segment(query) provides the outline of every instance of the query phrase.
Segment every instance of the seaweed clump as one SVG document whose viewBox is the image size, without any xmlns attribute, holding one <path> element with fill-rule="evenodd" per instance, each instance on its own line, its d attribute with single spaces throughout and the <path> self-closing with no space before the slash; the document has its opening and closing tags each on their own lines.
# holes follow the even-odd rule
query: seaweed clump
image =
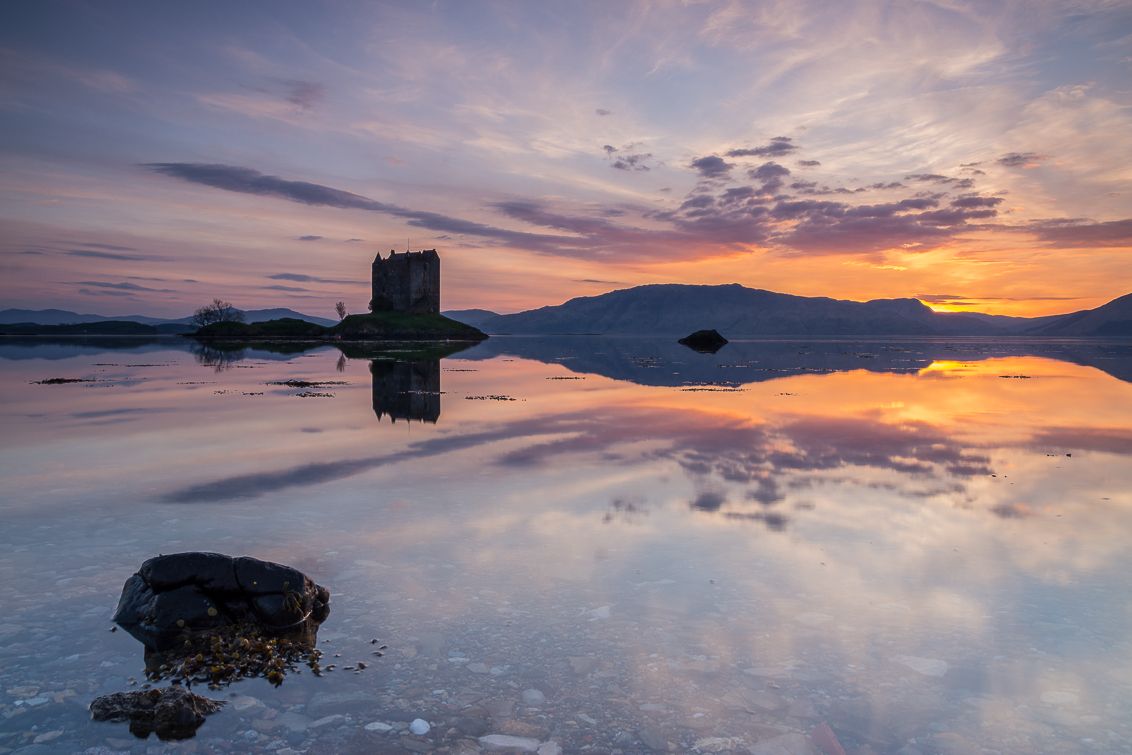
<svg viewBox="0 0 1132 755">
<path fill-rule="evenodd" d="M 262 677 L 277 687 L 281 685 L 287 673 L 298 671 L 305 665 L 316 677 L 322 674 L 321 651 L 315 647 L 316 638 L 314 630 L 290 635 L 270 635 L 254 624 L 245 623 L 223 627 L 207 635 L 186 637 L 182 647 L 164 651 L 147 651 L 145 655 L 147 679 L 152 682 L 166 680 L 184 684 L 204 683 L 214 690 L 243 678 Z"/>
</svg>

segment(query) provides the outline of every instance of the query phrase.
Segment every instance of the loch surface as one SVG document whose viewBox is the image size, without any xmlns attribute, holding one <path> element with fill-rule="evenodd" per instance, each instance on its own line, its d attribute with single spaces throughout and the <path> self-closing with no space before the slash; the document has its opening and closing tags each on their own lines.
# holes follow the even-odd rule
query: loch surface
<svg viewBox="0 0 1132 755">
<path fill-rule="evenodd" d="M 706 355 L 669 343 L 620 338 L 497 338 L 439 359 L 318 346 L 308 350 L 202 349 L 183 339 L 0 340 L 3 493 L 0 503 L 0 752 L 477 752 L 508 735 L 547 752 L 806 752 L 813 731 L 831 733 L 849 753 L 1132 753 L 1132 344 L 1127 341 L 745 341 Z M 318 635 L 327 674 L 291 673 L 278 688 L 256 678 L 204 693 L 230 702 L 185 743 L 134 739 L 124 724 L 90 722 L 86 706 L 96 696 L 144 684 L 142 647 L 109 622 L 124 581 L 151 555 L 191 550 L 247 555 L 293 565 L 332 591 L 331 612 Z M 423 736 L 408 731 L 418 717 L 431 725 Z"/>
</svg>

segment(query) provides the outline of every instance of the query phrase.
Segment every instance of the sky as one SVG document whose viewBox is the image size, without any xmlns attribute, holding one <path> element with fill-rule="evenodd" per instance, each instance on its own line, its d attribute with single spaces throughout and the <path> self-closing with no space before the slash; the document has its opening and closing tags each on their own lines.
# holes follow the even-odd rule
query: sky
<svg viewBox="0 0 1132 755">
<path fill-rule="evenodd" d="M 336 300 L 363 312 L 369 301 L 369 266 L 378 251 L 437 248 L 442 257 L 442 308 L 511 312 L 646 283 L 739 284 L 788 293 L 859 300 L 913 296 L 938 309 L 1032 316 L 1088 309 L 1132 291 L 1132 1 L 981 1 L 584 2 L 42 2 L 0 4 L 0 306 L 180 317 L 218 296 L 244 309 L 281 306 L 332 318 Z"/>
</svg>

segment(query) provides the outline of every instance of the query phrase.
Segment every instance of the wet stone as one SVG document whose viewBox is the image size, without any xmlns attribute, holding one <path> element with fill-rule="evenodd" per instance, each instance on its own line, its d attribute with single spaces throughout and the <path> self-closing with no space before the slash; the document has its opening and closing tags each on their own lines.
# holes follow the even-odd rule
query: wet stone
<svg viewBox="0 0 1132 755">
<path fill-rule="evenodd" d="M 382 733 L 388 732 L 393 729 L 393 725 L 380 721 L 376 721 L 365 724 L 364 729 L 367 731 Z"/>
<path fill-rule="evenodd" d="M 179 686 L 124 693 L 117 693 L 97 698 L 90 704 L 91 718 L 96 721 L 129 721 L 131 734 L 146 739 L 150 733 L 156 733 L 160 739 L 183 739 L 193 736 L 207 716 L 219 710 L 226 702 L 198 696 Z"/>
<path fill-rule="evenodd" d="M 481 746 L 490 751 L 510 750 L 520 752 L 537 752 L 540 745 L 540 740 L 532 738 L 516 736 L 505 734 L 491 734 L 479 738 L 478 740 Z"/>
<path fill-rule="evenodd" d="M 465 715 L 458 718 L 454 721 L 453 726 L 459 733 L 467 736 L 478 737 L 483 735 L 488 731 L 489 723 L 486 718 Z"/>
</svg>

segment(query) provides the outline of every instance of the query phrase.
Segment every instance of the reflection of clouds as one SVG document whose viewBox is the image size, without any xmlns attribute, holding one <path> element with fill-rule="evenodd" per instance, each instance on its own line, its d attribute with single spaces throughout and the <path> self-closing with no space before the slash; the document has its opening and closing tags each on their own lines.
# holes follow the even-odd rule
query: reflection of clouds
<svg viewBox="0 0 1132 755">
<path fill-rule="evenodd" d="M 1027 445 L 1034 448 L 1048 447 L 1052 448 L 1097 451 L 1122 455 L 1132 455 L 1132 429 L 1119 427 L 1082 428 L 1068 427 L 1049 427 L 1041 430 L 1034 434 Z"/>
<path fill-rule="evenodd" d="M 757 519 L 776 529 L 786 525 L 783 517 L 771 520 L 728 503 L 727 484 L 748 487 L 737 496 L 761 507 L 772 505 L 787 498 L 782 489 L 808 485 L 805 477 L 783 480 L 787 476 L 846 468 L 873 468 L 898 473 L 895 484 L 904 485 L 913 480 L 933 479 L 940 481 L 989 473 L 989 458 L 969 452 L 941 430 L 923 422 L 886 423 L 871 417 L 845 418 L 789 418 L 782 422 L 761 424 L 689 410 L 661 411 L 639 407 L 611 407 L 595 412 L 580 411 L 530 417 L 487 426 L 477 431 L 431 437 L 387 454 L 337 461 L 311 463 L 277 471 L 234 476 L 171 491 L 163 499 L 170 502 L 212 501 L 261 496 L 281 489 L 316 485 L 345 478 L 397 463 L 457 452 L 500 442 L 509 445 L 494 462 L 517 471 L 551 466 L 571 455 L 592 455 L 623 464 L 673 460 L 691 477 L 703 481 L 715 480 L 691 504 L 694 510 L 709 512 L 731 510 L 736 519 Z"/>
</svg>

